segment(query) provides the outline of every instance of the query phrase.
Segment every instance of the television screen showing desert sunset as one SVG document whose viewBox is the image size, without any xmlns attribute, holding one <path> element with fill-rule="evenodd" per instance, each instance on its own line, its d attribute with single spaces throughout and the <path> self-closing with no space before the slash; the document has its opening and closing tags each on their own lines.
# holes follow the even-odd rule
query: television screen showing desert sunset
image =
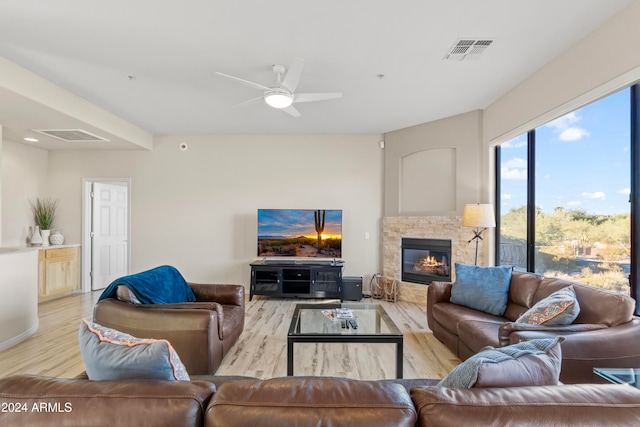
<svg viewBox="0 0 640 427">
<path fill-rule="evenodd" d="M 341 258 L 342 222 L 342 210 L 284 209 L 259 209 L 258 214 L 258 256 L 273 257 L 283 256 Z"/>
</svg>

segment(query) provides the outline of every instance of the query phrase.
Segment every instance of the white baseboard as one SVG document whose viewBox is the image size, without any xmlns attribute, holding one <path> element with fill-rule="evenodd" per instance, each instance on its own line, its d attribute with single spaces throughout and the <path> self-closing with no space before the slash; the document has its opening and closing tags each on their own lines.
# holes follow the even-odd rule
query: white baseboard
<svg viewBox="0 0 640 427">
<path fill-rule="evenodd" d="M 21 334 L 1 343 L 0 344 L 0 351 L 7 349 L 21 342 L 26 339 L 32 335 L 38 330 L 39 324 L 39 318 L 38 321 L 30 328 Z"/>
</svg>

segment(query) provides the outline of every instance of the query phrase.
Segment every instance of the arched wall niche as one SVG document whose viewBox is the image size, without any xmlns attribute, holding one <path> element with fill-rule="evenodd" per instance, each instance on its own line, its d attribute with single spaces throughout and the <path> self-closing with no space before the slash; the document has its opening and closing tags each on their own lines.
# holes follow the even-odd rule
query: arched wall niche
<svg viewBox="0 0 640 427">
<path fill-rule="evenodd" d="M 456 211 L 456 148 L 433 148 L 422 150 L 405 155 L 400 158 L 400 165 L 399 212 L 404 215 L 419 213 L 450 211 Z"/>
</svg>

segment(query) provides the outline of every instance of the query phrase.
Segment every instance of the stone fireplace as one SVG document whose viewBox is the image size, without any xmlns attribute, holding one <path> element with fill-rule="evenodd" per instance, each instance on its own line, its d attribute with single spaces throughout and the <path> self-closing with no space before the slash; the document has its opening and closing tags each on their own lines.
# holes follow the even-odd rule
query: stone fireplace
<svg viewBox="0 0 640 427">
<path fill-rule="evenodd" d="M 449 264 L 451 278 L 438 278 L 437 281 L 455 281 L 454 263 L 459 262 L 472 265 L 475 260 L 475 244 L 469 244 L 468 240 L 473 236 L 473 229 L 461 226 L 461 216 L 398 216 L 382 218 L 382 275 L 399 281 L 398 292 L 398 299 L 426 305 L 426 295 L 428 287 L 424 284 L 405 280 L 402 275 L 402 239 L 426 239 L 451 241 Z M 479 260 L 484 260 L 486 239 L 480 243 Z M 478 262 L 482 265 L 486 265 L 482 261 Z M 426 260 L 426 265 L 432 261 Z"/>
</svg>

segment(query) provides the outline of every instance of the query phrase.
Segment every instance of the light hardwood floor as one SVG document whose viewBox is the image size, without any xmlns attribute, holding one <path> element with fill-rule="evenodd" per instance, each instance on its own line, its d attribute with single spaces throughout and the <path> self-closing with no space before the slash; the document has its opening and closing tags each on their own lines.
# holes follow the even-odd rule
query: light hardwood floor
<svg viewBox="0 0 640 427">
<path fill-rule="evenodd" d="M 31 374 L 71 378 L 85 371 L 77 340 L 79 322 L 82 317 L 91 320 L 93 307 L 101 292 L 86 293 L 39 304 L 40 327 L 33 336 L 13 347 L 0 352 L 0 377 L 16 374 Z M 246 308 L 245 328 L 239 340 L 226 356 L 216 374 L 223 375 L 245 375 L 260 378 L 268 378 L 286 375 L 286 337 L 295 304 L 302 302 L 330 302 L 326 300 L 273 299 L 256 296 L 252 302 L 247 301 Z M 331 344 L 295 344 L 294 373 L 300 375 L 340 376 L 359 379 L 395 378 L 395 346 L 391 344 Z M 444 345 L 434 338 L 427 326 L 425 308 L 419 305 L 405 302 L 391 303 L 377 300 L 365 299 L 361 302 L 373 302 L 382 304 L 389 315 L 404 335 L 404 378 L 442 378 L 460 362 Z"/>
</svg>

